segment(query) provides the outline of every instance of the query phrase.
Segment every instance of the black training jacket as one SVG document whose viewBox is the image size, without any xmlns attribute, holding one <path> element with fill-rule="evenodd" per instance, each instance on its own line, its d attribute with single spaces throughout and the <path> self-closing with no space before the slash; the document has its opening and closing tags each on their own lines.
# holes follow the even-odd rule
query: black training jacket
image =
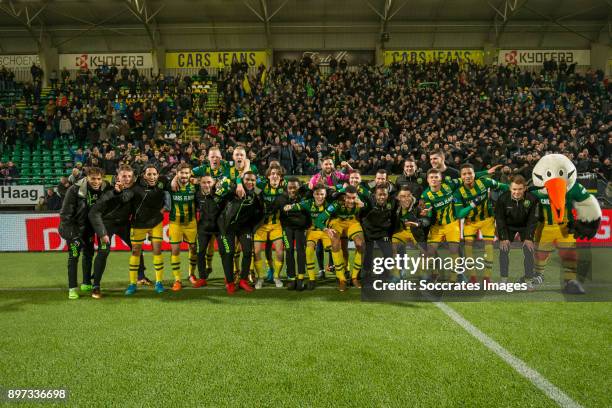
<svg viewBox="0 0 612 408">
<path fill-rule="evenodd" d="M 524 240 L 534 240 L 535 231 L 538 223 L 537 216 L 539 201 L 534 195 L 527 192 L 521 200 L 516 200 L 512 198 L 510 190 L 502 194 L 497 201 L 495 207 L 495 221 L 499 240 L 508 240 L 512 239 L 509 229 L 524 229 L 524 236 L 520 236 Z"/>
<path fill-rule="evenodd" d="M 83 236 L 87 227 L 89 226 L 88 217 L 90 206 L 87 201 L 88 199 L 88 186 L 87 179 L 85 178 L 68 188 L 60 212 L 60 223 L 58 231 L 61 237 L 68 241 L 78 238 Z M 110 186 L 103 180 L 99 194 L 103 194 Z"/>
<path fill-rule="evenodd" d="M 128 189 L 118 192 L 114 189 L 106 191 L 90 210 L 88 216 L 89 220 L 97 235 L 101 237 L 108 234 L 108 226 L 115 225 L 123 225 L 128 226 L 133 212 L 133 203 L 132 201 L 134 194 L 132 190 Z"/>
</svg>

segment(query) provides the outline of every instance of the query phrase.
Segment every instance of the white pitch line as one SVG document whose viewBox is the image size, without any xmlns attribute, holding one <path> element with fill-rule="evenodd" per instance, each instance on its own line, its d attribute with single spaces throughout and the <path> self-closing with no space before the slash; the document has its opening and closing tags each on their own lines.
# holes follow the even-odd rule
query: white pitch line
<svg viewBox="0 0 612 408">
<path fill-rule="evenodd" d="M 447 304 L 440 302 L 434 302 L 435 305 L 460 326 L 509 365 L 517 372 L 528 380 L 561 407 L 566 408 L 582 408 L 582 406 L 570 398 L 570 397 L 535 370 L 528 366 L 525 362 L 513 355 L 494 340 L 481 331 Z"/>
</svg>

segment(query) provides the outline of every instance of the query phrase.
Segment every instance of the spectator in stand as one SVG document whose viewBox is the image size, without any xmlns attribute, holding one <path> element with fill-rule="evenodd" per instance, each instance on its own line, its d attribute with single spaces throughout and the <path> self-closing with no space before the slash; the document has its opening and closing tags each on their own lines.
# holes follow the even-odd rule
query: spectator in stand
<svg viewBox="0 0 612 408">
<path fill-rule="evenodd" d="M 59 211 L 61 208 L 63 199 L 57 194 L 55 193 L 53 189 L 50 188 L 46 190 L 46 194 L 44 198 L 44 201 L 46 206 L 46 210 L 49 211 Z"/>
<path fill-rule="evenodd" d="M 64 85 L 67 83 L 70 78 L 70 72 L 68 71 L 66 67 L 63 67 L 61 74 L 62 84 Z"/>
<path fill-rule="evenodd" d="M 89 152 L 85 151 L 81 148 L 77 148 L 75 152 L 70 146 L 68 149 L 73 161 L 77 166 L 79 162 L 80 163 L 86 163 L 89 157 Z"/>
<path fill-rule="evenodd" d="M 63 176 L 60 179 L 60 181 L 56 187 L 55 190 L 63 202 L 63 200 L 66 194 L 67 189 L 71 186 L 70 182 L 69 182 L 67 177 Z"/>
<path fill-rule="evenodd" d="M 59 123 L 59 133 L 61 137 L 68 137 L 72 135 L 72 124 L 70 120 L 65 113 L 60 120 Z"/>
<path fill-rule="evenodd" d="M 20 176 L 20 172 L 19 171 L 12 161 L 9 161 L 6 165 L 4 169 L 2 171 L 4 182 L 3 184 L 8 185 L 15 185 Z"/>
<path fill-rule="evenodd" d="M 48 124 L 42 135 L 42 139 L 43 139 L 47 147 L 47 149 L 51 150 L 53 146 L 53 142 L 57 135 L 51 124 Z"/>
<path fill-rule="evenodd" d="M 57 87 L 58 79 L 58 75 L 57 70 L 53 69 L 49 75 L 49 79 L 51 86 L 51 87 L 55 89 Z"/>
<path fill-rule="evenodd" d="M 75 167 L 73 168 L 69 177 L 68 176 L 68 181 L 70 185 L 72 185 L 76 183 L 80 180 L 85 177 L 83 167 L 81 162 L 77 162 Z"/>
</svg>

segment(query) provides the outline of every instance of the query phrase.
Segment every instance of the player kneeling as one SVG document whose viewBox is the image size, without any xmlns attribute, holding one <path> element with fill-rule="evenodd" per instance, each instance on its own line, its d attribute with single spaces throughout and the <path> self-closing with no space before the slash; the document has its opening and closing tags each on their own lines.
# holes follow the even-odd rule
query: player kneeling
<svg viewBox="0 0 612 408">
<path fill-rule="evenodd" d="M 326 231 L 331 239 L 332 251 L 332 256 L 334 261 L 336 276 L 338 280 L 338 291 L 344 291 L 348 288 L 345 273 L 345 264 L 348 269 L 348 259 L 345 259 L 342 249 L 341 237 L 346 236 L 348 240 L 352 240 L 355 245 L 355 253 L 351 277 L 352 282 L 355 287 L 361 288 L 362 286 L 359 280 L 364 243 L 363 231 L 357 217 L 360 210 L 365 205 L 358 197 L 357 189 L 353 186 L 348 185 L 344 190 L 332 204 L 328 206 L 324 212 L 318 216 L 315 222 L 315 226 Z"/>
</svg>

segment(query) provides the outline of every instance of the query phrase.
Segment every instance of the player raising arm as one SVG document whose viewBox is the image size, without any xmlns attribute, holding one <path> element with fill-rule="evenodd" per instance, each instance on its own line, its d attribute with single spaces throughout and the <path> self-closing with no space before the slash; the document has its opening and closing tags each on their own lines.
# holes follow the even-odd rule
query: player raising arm
<svg viewBox="0 0 612 408">
<path fill-rule="evenodd" d="M 472 164 L 463 164 L 460 169 L 462 184 L 454 193 L 455 201 L 464 207 L 457 212 L 457 217 L 464 220 L 463 234 L 465 243 L 465 257 L 474 258 L 474 243 L 479 231 L 482 235 L 485 251 L 483 281 L 489 282 L 492 274 L 492 267 L 494 258 L 493 243 L 495 235 L 495 222 L 492 202 L 489 198 L 490 191 L 508 191 L 508 185 L 496 181 L 490 178 L 477 178 Z M 470 282 L 477 283 L 476 269 L 470 268 Z"/>
</svg>

